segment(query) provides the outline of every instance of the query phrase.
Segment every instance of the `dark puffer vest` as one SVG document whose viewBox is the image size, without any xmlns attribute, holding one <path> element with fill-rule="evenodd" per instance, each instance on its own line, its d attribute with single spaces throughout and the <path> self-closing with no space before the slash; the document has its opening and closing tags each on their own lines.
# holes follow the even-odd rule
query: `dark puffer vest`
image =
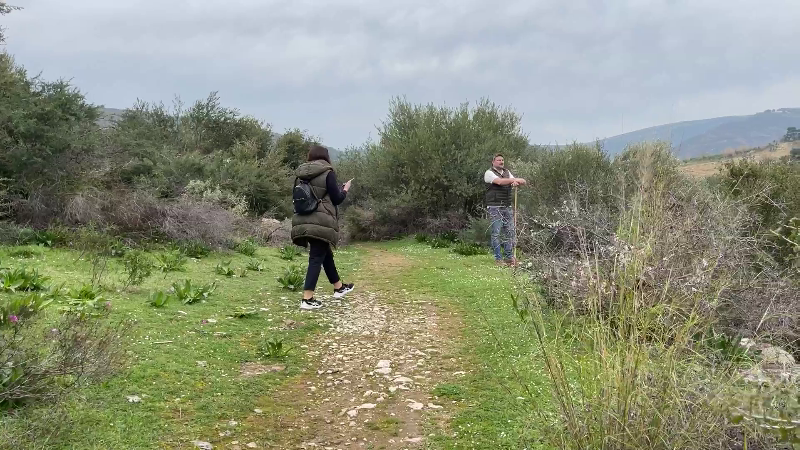
<svg viewBox="0 0 800 450">
<path fill-rule="evenodd" d="M 512 185 L 499 185 L 492 183 L 486 183 L 486 189 L 485 198 L 486 206 L 511 206 L 512 192 Z M 510 178 L 510 172 L 505 168 L 500 172 L 492 166 L 491 170 L 497 175 L 502 178 Z"/>
<path fill-rule="evenodd" d="M 295 175 L 302 180 L 308 180 L 316 196 L 321 200 L 316 211 L 307 215 L 293 214 L 292 221 L 291 237 L 294 244 L 304 247 L 308 246 L 308 237 L 328 242 L 333 248 L 337 246 L 339 234 L 338 211 L 327 194 L 326 181 L 327 173 L 334 169 L 329 163 L 323 160 L 316 160 L 301 164 L 296 170 Z"/>
</svg>

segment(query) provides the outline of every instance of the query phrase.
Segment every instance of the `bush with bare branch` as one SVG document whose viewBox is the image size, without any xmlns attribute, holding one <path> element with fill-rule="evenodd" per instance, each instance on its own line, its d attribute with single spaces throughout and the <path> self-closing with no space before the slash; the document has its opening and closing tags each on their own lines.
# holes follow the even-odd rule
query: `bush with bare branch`
<svg viewBox="0 0 800 450">
<path fill-rule="evenodd" d="M 721 196 L 702 184 L 679 176 L 659 161 L 665 156 L 657 146 L 640 146 L 623 164 L 616 162 L 620 182 L 616 207 L 590 202 L 573 194 L 546 217 L 522 219 L 522 250 L 531 257 L 526 267 L 536 294 L 516 298 L 519 313 L 534 318 L 529 322 L 539 339 L 560 414 L 552 429 L 552 443 L 560 448 L 733 448 L 736 444 L 730 437 L 745 432 L 760 438 L 753 429 L 732 426 L 726 404 L 741 374 L 729 353 L 720 354 L 707 348 L 707 338 L 720 332 L 753 334 L 770 329 L 777 339 L 789 339 L 788 330 L 797 329 L 800 306 L 775 262 L 769 258 L 759 237 L 742 233 L 756 220 L 747 205 Z M 754 298 L 777 298 L 785 315 L 780 320 L 762 321 L 764 304 Z M 739 342 L 735 340 L 730 352 L 735 352 Z"/>
</svg>

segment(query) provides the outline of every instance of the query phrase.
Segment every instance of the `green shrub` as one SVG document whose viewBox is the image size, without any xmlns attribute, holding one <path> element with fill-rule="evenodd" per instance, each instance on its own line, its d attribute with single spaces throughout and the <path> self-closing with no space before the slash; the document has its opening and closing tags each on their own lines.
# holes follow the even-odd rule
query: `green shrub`
<svg viewBox="0 0 800 450">
<path fill-rule="evenodd" d="M 266 359 L 284 359 L 292 349 L 284 347 L 283 339 L 277 338 L 272 338 L 270 339 L 266 339 L 259 347 L 259 356 Z"/>
<path fill-rule="evenodd" d="M 428 235 L 423 233 L 419 233 L 415 234 L 415 241 L 418 243 L 427 243 L 430 239 Z"/>
<path fill-rule="evenodd" d="M 159 270 L 164 273 L 179 271 L 184 271 L 187 260 L 186 256 L 180 251 L 171 251 L 171 252 L 160 254 L 156 256 L 156 265 Z"/>
<path fill-rule="evenodd" d="M 187 256 L 187 257 L 199 259 L 207 256 L 211 253 L 211 249 L 209 246 L 202 242 L 194 240 L 190 240 L 177 243 L 177 249 Z"/>
<path fill-rule="evenodd" d="M 247 256 L 253 257 L 257 251 L 257 247 L 256 243 L 249 239 L 247 239 L 236 243 L 235 250 L 240 253 Z"/>
<path fill-rule="evenodd" d="M 438 239 L 452 243 L 454 243 L 458 241 L 458 233 L 455 231 L 450 230 L 440 233 L 437 237 Z"/>
<path fill-rule="evenodd" d="M 69 315 L 73 315 L 81 319 L 91 318 L 95 318 L 103 316 L 105 311 L 111 309 L 111 303 L 102 296 L 102 290 L 90 284 L 85 284 L 78 288 L 73 288 L 67 291 L 67 294 L 59 310 L 65 314 Z"/>
<path fill-rule="evenodd" d="M 205 302 L 208 297 L 215 291 L 217 286 L 216 281 L 209 284 L 198 286 L 192 284 L 191 280 L 187 279 L 182 282 L 173 282 L 172 289 L 178 300 L 185 304 L 190 304 L 198 302 Z"/>
<path fill-rule="evenodd" d="M 501 148 L 508 161 L 526 155 L 529 144 L 521 129 L 521 117 L 511 109 L 501 107 L 487 100 L 483 100 L 471 105 L 467 103 L 454 107 L 412 104 L 401 99 L 394 99 L 379 131 L 379 142 L 368 142 L 356 151 L 346 152 L 337 164 L 343 180 L 356 177 L 358 188 L 348 195 L 349 206 L 346 212 L 347 229 L 352 239 L 385 239 L 409 234 L 424 229 L 428 218 L 441 217 L 452 211 L 464 217 L 476 213 L 482 204 L 485 188 L 479 177 L 491 164 L 492 157 Z M 420 162 L 420 152 L 424 153 L 425 163 Z"/>
<path fill-rule="evenodd" d="M 795 244 L 788 238 L 792 231 L 792 218 L 800 216 L 800 164 L 793 162 L 740 160 L 725 163 L 719 179 L 720 187 L 723 193 L 736 199 L 745 201 L 757 219 L 747 231 L 754 236 L 767 236 L 769 244 L 766 250 L 786 267 L 791 267 L 795 257 Z"/>
<path fill-rule="evenodd" d="M 448 240 L 439 238 L 440 237 L 437 237 L 430 240 L 429 243 L 430 247 L 436 249 L 449 248 L 452 244 L 452 242 Z"/>
<path fill-rule="evenodd" d="M 165 293 L 162 291 L 151 292 L 148 298 L 148 302 L 147 303 L 151 306 L 158 308 L 164 307 L 169 301 L 171 297 L 170 295 Z"/>
<path fill-rule="evenodd" d="M 23 248 L 19 249 L 16 249 L 9 252 L 10 257 L 26 259 L 29 258 L 37 257 L 42 255 L 42 253 L 38 251 L 35 251 L 29 248 Z"/>
<path fill-rule="evenodd" d="M 292 245 L 288 245 L 280 248 L 280 257 L 285 260 L 292 261 L 296 257 L 301 256 L 301 251 L 296 246 Z"/>
<path fill-rule="evenodd" d="M 250 260 L 245 268 L 248 270 L 257 272 L 261 272 L 265 270 L 265 268 L 262 262 L 263 261 L 255 260 Z"/>
<path fill-rule="evenodd" d="M 472 256 L 477 255 L 486 254 L 488 251 L 487 247 L 479 244 L 473 243 L 459 242 L 454 245 L 453 252 L 459 254 L 463 256 Z"/>
<path fill-rule="evenodd" d="M 234 269 L 230 267 L 231 261 L 229 261 L 218 263 L 215 267 L 215 272 L 220 275 L 228 277 L 232 277 L 235 273 Z"/>
<path fill-rule="evenodd" d="M 491 221 L 487 218 L 471 218 L 466 229 L 462 230 L 459 236 L 459 240 L 466 243 L 473 243 L 483 245 L 489 245 L 491 234 Z"/>
<path fill-rule="evenodd" d="M 125 286 L 135 285 L 137 286 L 142 284 L 146 278 L 150 277 L 155 266 L 151 258 L 144 252 L 140 250 L 134 250 L 125 254 L 123 261 L 124 271 L 127 276 Z"/>
<path fill-rule="evenodd" d="M 24 228 L 19 231 L 18 240 L 18 245 L 34 245 L 46 247 L 51 247 L 60 244 L 64 242 L 63 236 L 54 231 L 48 230 L 34 230 L 30 228 Z"/>
<path fill-rule="evenodd" d="M 15 269 L 0 269 L 0 290 L 9 292 L 28 291 L 40 291 L 46 288 L 45 284 L 50 278 L 46 276 L 40 275 L 36 269 L 29 270 L 24 268 L 19 268 Z"/>
<path fill-rule="evenodd" d="M 305 271 L 301 268 L 295 265 L 291 265 L 285 269 L 283 274 L 277 280 L 283 288 L 292 291 L 297 291 L 302 289 L 305 277 Z"/>
</svg>

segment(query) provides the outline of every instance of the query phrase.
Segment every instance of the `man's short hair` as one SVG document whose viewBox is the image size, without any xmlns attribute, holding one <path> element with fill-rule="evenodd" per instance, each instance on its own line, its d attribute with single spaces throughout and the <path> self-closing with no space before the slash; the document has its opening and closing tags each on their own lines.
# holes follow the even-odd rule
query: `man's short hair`
<svg viewBox="0 0 800 450">
<path fill-rule="evenodd" d="M 503 157 L 504 158 L 503 154 L 498 153 L 493 156 L 492 161 L 493 161 L 499 157 Z"/>
</svg>

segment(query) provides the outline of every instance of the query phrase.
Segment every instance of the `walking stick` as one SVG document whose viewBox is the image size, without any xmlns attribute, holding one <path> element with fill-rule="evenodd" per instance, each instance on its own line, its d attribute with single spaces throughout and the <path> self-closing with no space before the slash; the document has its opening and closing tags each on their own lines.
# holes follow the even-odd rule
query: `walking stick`
<svg viewBox="0 0 800 450">
<path fill-rule="evenodd" d="M 517 197 L 518 187 L 514 186 L 514 210 L 513 215 L 514 225 L 513 256 L 513 260 L 516 265 L 517 259 L 516 257 L 517 253 L 517 215 Z"/>
</svg>

